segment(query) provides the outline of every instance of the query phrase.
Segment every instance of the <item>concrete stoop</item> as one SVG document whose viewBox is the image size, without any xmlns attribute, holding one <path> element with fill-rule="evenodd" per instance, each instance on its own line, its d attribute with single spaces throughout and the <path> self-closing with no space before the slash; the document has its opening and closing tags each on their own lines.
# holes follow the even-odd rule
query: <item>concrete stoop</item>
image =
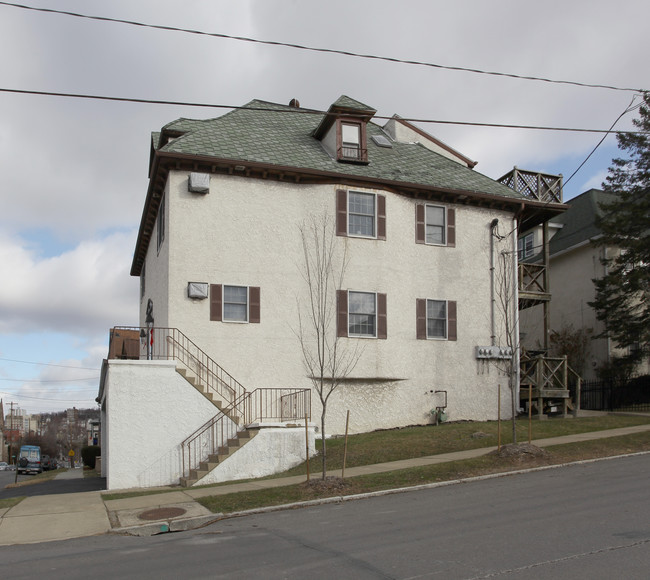
<svg viewBox="0 0 650 580">
<path fill-rule="evenodd" d="M 247 429 L 237 433 L 236 437 L 228 440 L 226 445 L 219 448 L 216 453 L 209 456 L 207 460 L 200 463 L 198 468 L 190 470 L 190 477 L 181 477 L 180 484 L 183 487 L 190 487 L 207 475 L 221 463 L 250 441 L 259 433 L 259 429 Z"/>
</svg>

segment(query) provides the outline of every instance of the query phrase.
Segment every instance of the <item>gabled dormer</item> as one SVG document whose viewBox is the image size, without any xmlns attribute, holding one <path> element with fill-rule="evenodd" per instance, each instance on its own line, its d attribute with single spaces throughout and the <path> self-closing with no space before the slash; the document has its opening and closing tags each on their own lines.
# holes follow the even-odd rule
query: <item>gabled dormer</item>
<svg viewBox="0 0 650 580">
<path fill-rule="evenodd" d="M 366 127 L 367 123 L 377 111 L 362 103 L 343 95 L 334 103 L 330 107 L 313 134 L 316 139 L 320 140 L 326 151 L 336 160 L 342 162 L 367 164 L 368 160 Z"/>
</svg>

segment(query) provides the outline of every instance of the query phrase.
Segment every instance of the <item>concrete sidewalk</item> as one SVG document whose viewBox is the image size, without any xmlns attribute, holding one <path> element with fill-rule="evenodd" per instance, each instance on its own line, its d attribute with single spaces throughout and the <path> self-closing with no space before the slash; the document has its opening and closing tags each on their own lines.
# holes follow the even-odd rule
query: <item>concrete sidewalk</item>
<svg viewBox="0 0 650 580">
<path fill-rule="evenodd" d="M 162 532 L 192 529 L 220 519 L 221 515 L 212 513 L 194 500 L 203 497 L 293 485 L 306 481 L 304 475 L 293 477 L 270 479 L 206 488 L 167 488 L 167 492 L 122 499 L 103 500 L 101 491 L 29 497 L 12 508 L 0 510 L 0 546 L 5 545 L 35 543 L 104 534 L 110 532 L 147 536 Z M 492 452 L 496 447 L 483 448 L 345 469 L 347 477 L 379 473 L 482 456 Z M 535 446 L 543 447 L 619 436 L 650 431 L 650 424 L 532 441 Z M 64 478 L 84 477 L 81 469 L 64 471 L 56 477 Z M 340 469 L 327 475 L 340 476 Z"/>
</svg>

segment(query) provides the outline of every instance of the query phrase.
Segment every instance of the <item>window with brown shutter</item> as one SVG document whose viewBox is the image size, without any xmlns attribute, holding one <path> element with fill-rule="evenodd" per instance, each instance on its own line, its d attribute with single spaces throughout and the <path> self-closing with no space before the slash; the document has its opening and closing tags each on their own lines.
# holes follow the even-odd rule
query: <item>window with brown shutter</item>
<svg viewBox="0 0 650 580">
<path fill-rule="evenodd" d="M 447 337 L 449 341 L 457 341 L 457 305 L 456 301 L 447 301 L 448 319 L 448 337 Z"/>
<path fill-rule="evenodd" d="M 421 244 L 455 247 L 456 238 L 455 233 L 455 209 L 431 204 L 416 204 L 415 209 L 416 213 L 415 217 L 416 223 L 416 243 Z"/>
<path fill-rule="evenodd" d="M 261 315 L 260 287 L 251 287 L 216 284 L 210 284 L 210 321 L 260 323 Z"/>
<path fill-rule="evenodd" d="M 447 208 L 447 247 L 455 247 L 456 243 L 455 218 L 455 210 L 452 208 Z"/>
<path fill-rule="evenodd" d="M 361 337 L 387 339 L 387 295 L 382 293 L 354 291 L 337 291 L 337 336 Z"/>
<path fill-rule="evenodd" d="M 386 197 L 379 194 L 355 191 L 336 190 L 336 236 L 348 236 L 386 240 Z"/>
<path fill-rule="evenodd" d="M 427 299 L 416 299 L 416 331 L 417 339 L 427 339 Z"/>
<path fill-rule="evenodd" d="M 457 305 L 456 301 L 435 300 L 427 299 L 416 299 L 416 335 L 417 339 L 427 339 L 457 341 Z"/>
<path fill-rule="evenodd" d="M 260 323 L 260 316 L 261 312 L 260 303 L 260 287 L 249 287 L 249 323 Z"/>
<path fill-rule="evenodd" d="M 346 290 L 337 290 L 337 336 L 342 337 L 348 337 L 348 299 Z"/>
<path fill-rule="evenodd" d="M 382 293 L 377 293 L 377 339 L 387 339 L 387 295 Z"/>
<path fill-rule="evenodd" d="M 210 321 L 222 321 L 222 284 L 210 284 Z"/>
</svg>

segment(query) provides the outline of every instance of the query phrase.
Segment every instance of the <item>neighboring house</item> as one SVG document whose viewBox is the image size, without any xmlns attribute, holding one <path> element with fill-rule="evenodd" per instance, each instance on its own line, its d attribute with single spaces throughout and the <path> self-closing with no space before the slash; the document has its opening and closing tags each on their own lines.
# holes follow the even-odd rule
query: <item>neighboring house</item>
<svg viewBox="0 0 650 580">
<path fill-rule="evenodd" d="M 597 320 L 595 311 L 587 304 L 595 299 L 594 280 L 604 276 L 606 269 L 601 260 L 617 255 L 618 249 L 605 245 L 596 245 L 592 243 L 602 235 L 596 224 L 596 218 L 602 214 L 599 204 L 612 202 L 615 195 L 596 189 L 591 189 L 566 202 L 568 211 L 549 220 L 549 252 L 550 256 L 549 281 L 552 298 L 548 325 L 550 333 L 557 332 L 564 327 L 572 327 L 574 331 L 582 331 L 587 338 L 584 367 L 574 369 L 586 380 L 598 379 L 598 368 L 608 363 L 613 355 L 621 353 L 605 338 L 595 338 L 604 331 L 604 324 Z M 520 325 L 523 346 L 536 351 L 544 344 L 543 315 L 540 306 L 521 312 Z M 519 240 L 519 256 L 521 260 L 534 261 L 542 251 L 541 228 L 537 227 L 521 233 Z"/>
<path fill-rule="evenodd" d="M 348 264 L 341 288 L 337 288 L 338 314 L 328 330 L 340 337 L 341 348 L 361 346 L 357 365 L 328 403 L 327 435 L 344 433 L 346 413 L 350 409 L 350 433 L 431 423 L 431 410 L 444 403 L 449 420 L 497 419 L 502 374 L 484 365 L 491 351 L 478 360 L 478 347 L 494 346 L 503 332 L 500 314 L 495 313 L 490 249 L 506 252 L 515 268 L 517 228 L 530 229 L 561 211 L 561 206 L 533 200 L 471 169 L 476 163 L 396 115 L 382 127 L 372 121 L 375 110 L 344 95 L 324 114 L 301 108 L 295 100 L 288 106 L 256 100 L 215 120 L 175 120 L 153 135 L 148 190 L 130 273 L 141 279 L 140 329 L 114 330 L 120 341 L 110 349 L 115 354 L 104 366 L 98 400 L 102 405 L 102 462 L 110 488 L 175 483 L 183 473 L 185 484 L 259 475 L 287 465 L 266 466 L 280 455 L 304 461 L 304 414 L 319 417 L 318 397 L 307 398 L 311 383 L 305 372 L 298 333 L 298 306 L 305 303 L 307 290 L 301 271 L 303 256 L 299 226 L 312 217 L 331 221 L 336 253 L 346 253 Z M 209 445 L 200 427 L 217 420 L 234 422 L 238 434 L 243 430 L 236 401 L 257 389 L 290 389 L 282 395 L 282 412 L 249 411 L 242 423 L 255 426 L 255 437 L 233 457 L 208 460 L 199 474 L 189 456 L 202 454 Z M 141 361 L 132 361 L 133 335 L 140 337 Z M 286 452 L 277 452 L 277 437 L 287 437 Z M 301 424 L 303 428 L 290 436 L 285 426 Z M 504 236 L 493 237 L 496 222 Z M 509 306 L 517 309 L 515 288 Z M 503 409 L 510 395 L 503 391 Z M 259 471 L 246 471 L 253 462 Z"/>
</svg>

